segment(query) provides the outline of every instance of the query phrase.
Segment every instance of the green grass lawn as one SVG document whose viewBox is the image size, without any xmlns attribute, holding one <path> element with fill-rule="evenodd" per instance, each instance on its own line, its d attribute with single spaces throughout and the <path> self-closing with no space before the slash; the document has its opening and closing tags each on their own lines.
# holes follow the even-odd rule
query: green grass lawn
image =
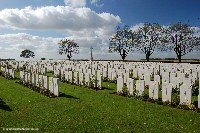
<svg viewBox="0 0 200 133">
<path fill-rule="evenodd" d="M 124 97 L 116 95 L 116 84 L 104 82 L 103 84 L 104 90 L 99 90 L 97 91 L 82 87 L 61 83 L 61 97 L 55 98 L 49 98 L 43 95 L 33 91 L 14 82 L 17 80 L 8 80 L 0 76 L 0 132 L 8 132 L 3 130 L 3 128 L 38 128 L 40 132 L 93 132 L 141 132 L 200 132 L 200 113 L 169 107 L 143 101 L 139 101 L 132 98 Z"/>
</svg>

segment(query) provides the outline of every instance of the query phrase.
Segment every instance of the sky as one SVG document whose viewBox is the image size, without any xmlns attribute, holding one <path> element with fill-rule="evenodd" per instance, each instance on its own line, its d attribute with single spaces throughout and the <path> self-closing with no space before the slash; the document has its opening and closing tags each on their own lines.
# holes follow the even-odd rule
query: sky
<svg viewBox="0 0 200 133">
<path fill-rule="evenodd" d="M 187 23 L 195 27 L 200 27 L 200 0 L 124 0 L 0 0 L 0 58 L 10 58 L 18 60 L 24 60 L 20 56 L 20 52 L 25 49 L 31 49 L 35 54 L 35 60 L 40 58 L 53 59 L 66 59 L 67 55 L 58 55 L 58 42 L 62 39 L 71 39 L 78 43 L 80 50 L 79 54 L 72 56 L 72 59 L 90 59 L 90 47 L 93 47 L 93 58 L 96 59 L 116 60 L 121 59 L 119 53 L 108 53 L 109 40 L 116 30 L 117 26 L 129 25 L 131 27 L 138 27 L 147 22 L 156 23 L 167 26 L 179 22 Z M 162 52 L 156 51 L 150 56 L 153 58 L 176 58 L 175 52 Z M 134 51 L 128 55 L 126 59 L 132 60 L 145 59 L 145 54 L 139 51 Z M 182 57 L 185 58 L 194 58 L 199 59 L 200 55 L 198 51 L 194 51 Z"/>
</svg>

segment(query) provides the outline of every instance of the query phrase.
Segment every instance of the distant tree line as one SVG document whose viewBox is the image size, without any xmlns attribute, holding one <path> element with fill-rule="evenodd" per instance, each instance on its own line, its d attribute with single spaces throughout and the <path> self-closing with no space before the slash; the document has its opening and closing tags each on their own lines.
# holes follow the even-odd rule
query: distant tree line
<svg viewBox="0 0 200 133">
<path fill-rule="evenodd" d="M 146 60 L 149 61 L 150 57 L 154 52 L 155 50 L 164 51 L 171 51 L 173 50 L 176 54 L 179 61 L 180 63 L 182 58 L 182 57 L 195 49 L 199 50 L 197 49 L 200 44 L 200 39 L 199 35 L 195 34 L 195 29 L 190 26 L 190 25 L 179 22 L 179 23 L 174 24 L 169 26 L 161 26 L 160 24 L 156 23 L 146 23 L 142 26 L 135 30 L 132 30 L 128 25 L 123 28 L 118 27 L 116 33 L 111 37 L 109 47 L 109 52 L 118 52 L 121 56 L 123 60 L 125 59 L 129 52 L 138 51 L 142 51 L 146 56 Z"/>
<path fill-rule="evenodd" d="M 195 33 L 195 29 L 191 26 L 180 22 L 169 26 L 163 26 L 157 23 L 145 23 L 137 29 L 133 30 L 128 26 L 127 25 L 122 28 L 118 27 L 116 31 L 111 37 L 109 45 L 109 53 L 118 52 L 122 58 L 123 62 L 127 56 L 130 52 L 139 51 L 143 52 L 146 56 L 146 60 L 148 61 L 152 58 L 149 57 L 157 50 L 158 51 L 174 51 L 176 54 L 177 58 L 181 63 L 182 56 L 183 56 L 194 50 L 198 50 L 198 46 L 200 45 L 200 37 L 199 35 Z M 63 39 L 58 42 L 59 45 L 58 52 L 60 55 L 65 54 L 70 61 L 71 59 L 73 54 L 78 54 L 79 52 L 79 47 L 77 43 L 73 40 L 67 39 Z M 28 58 L 32 57 L 33 59 L 35 56 L 34 52 L 30 50 L 26 49 L 21 52 L 20 57 Z"/>
</svg>

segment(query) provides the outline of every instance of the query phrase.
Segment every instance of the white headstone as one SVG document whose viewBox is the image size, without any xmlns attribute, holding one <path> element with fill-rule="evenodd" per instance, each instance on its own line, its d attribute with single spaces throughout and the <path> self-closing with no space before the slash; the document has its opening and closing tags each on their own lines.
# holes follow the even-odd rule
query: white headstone
<svg viewBox="0 0 200 133">
<path fill-rule="evenodd" d="M 142 96 L 142 94 L 144 91 L 144 80 L 136 80 L 136 91 L 138 92 L 138 96 Z"/>
<path fill-rule="evenodd" d="M 122 81 L 124 81 L 122 77 L 118 77 L 117 80 L 117 93 L 122 93 L 123 88 L 124 84 L 124 82 Z"/>
<path fill-rule="evenodd" d="M 39 86 L 42 87 L 44 86 L 43 77 L 43 75 L 39 75 Z"/>
<path fill-rule="evenodd" d="M 133 95 L 133 91 L 135 83 L 135 80 L 131 78 L 128 78 L 127 89 L 128 87 L 129 95 Z"/>
<path fill-rule="evenodd" d="M 168 101 L 171 102 L 172 88 L 172 84 L 170 83 L 163 82 L 162 85 L 162 101 L 164 102 Z"/>
<path fill-rule="evenodd" d="M 50 93 L 54 93 L 54 86 L 53 81 L 53 77 L 49 77 L 49 87 Z"/>
<path fill-rule="evenodd" d="M 53 78 L 54 90 L 54 94 L 55 96 L 59 96 L 60 88 L 60 83 L 59 78 Z"/>
<path fill-rule="evenodd" d="M 149 98 L 154 99 L 154 100 L 158 99 L 158 93 L 159 89 L 158 82 L 156 81 L 150 81 L 149 88 Z"/>
<path fill-rule="evenodd" d="M 192 90 L 191 86 L 185 85 L 187 84 L 182 84 L 180 87 L 180 104 L 182 104 L 186 105 L 191 104 L 192 96 Z"/>
<path fill-rule="evenodd" d="M 48 77 L 47 76 L 43 76 L 43 81 L 45 90 L 46 89 L 48 89 Z"/>
<path fill-rule="evenodd" d="M 97 85 L 98 89 L 102 89 L 102 75 L 98 74 L 97 77 Z"/>
<path fill-rule="evenodd" d="M 149 74 L 145 74 L 144 77 L 145 86 L 150 84 L 150 75 Z"/>
<path fill-rule="evenodd" d="M 32 74 L 32 80 L 31 81 L 33 85 L 36 85 L 36 74 Z"/>
</svg>

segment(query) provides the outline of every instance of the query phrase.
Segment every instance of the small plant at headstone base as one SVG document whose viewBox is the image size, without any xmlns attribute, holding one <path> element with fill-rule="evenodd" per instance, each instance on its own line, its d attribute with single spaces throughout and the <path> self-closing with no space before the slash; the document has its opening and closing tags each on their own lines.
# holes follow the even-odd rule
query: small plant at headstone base
<svg viewBox="0 0 200 133">
<path fill-rule="evenodd" d="M 136 97 L 138 95 L 138 91 L 136 89 L 136 85 L 134 85 L 133 92 L 133 97 Z"/>
<path fill-rule="evenodd" d="M 49 96 L 49 93 L 50 91 L 43 87 L 40 87 L 40 93 L 46 96 Z"/>
<path fill-rule="evenodd" d="M 87 87 L 89 87 L 89 82 L 84 82 L 85 89 Z"/>
<path fill-rule="evenodd" d="M 198 80 L 195 80 L 195 82 L 192 86 L 192 96 L 198 96 L 199 94 L 199 84 Z"/>
<path fill-rule="evenodd" d="M 32 83 L 30 82 L 27 83 L 28 88 L 31 88 L 32 87 Z"/>
<path fill-rule="evenodd" d="M 172 93 L 179 93 L 180 95 L 180 89 L 177 87 L 173 87 L 172 89 Z"/>
<path fill-rule="evenodd" d="M 85 81 L 83 79 L 80 84 L 80 86 L 85 86 Z"/>
<path fill-rule="evenodd" d="M 162 100 L 158 98 L 159 99 L 148 98 L 147 100 L 148 102 L 157 103 L 159 105 L 163 105 L 163 104 Z"/>
<path fill-rule="evenodd" d="M 32 85 L 31 88 L 32 90 L 42 94 L 51 98 L 54 97 L 56 96 L 54 94 L 49 91 L 51 90 L 46 89 L 43 87 L 37 87 L 36 85 Z"/>
<path fill-rule="evenodd" d="M 48 72 L 47 70 L 47 73 L 51 73 L 54 74 L 54 71 L 53 70 L 49 70 Z"/>
<path fill-rule="evenodd" d="M 139 93 L 138 89 L 137 91 L 136 89 L 136 85 L 134 85 L 133 94 L 133 98 L 137 100 L 141 100 L 141 96 L 138 95 Z"/>
<path fill-rule="evenodd" d="M 38 86 L 34 85 L 33 85 L 31 89 L 34 91 L 39 92 L 40 88 Z"/>
<path fill-rule="evenodd" d="M 23 85 L 23 80 L 21 78 L 20 80 L 15 82 L 16 83 L 21 84 L 19 85 Z"/>
<path fill-rule="evenodd" d="M 177 106 L 177 108 L 185 110 L 189 110 L 189 106 L 187 105 L 183 105 L 181 104 Z"/>
<path fill-rule="evenodd" d="M 139 80 L 139 77 L 133 77 L 134 80 Z"/>
<path fill-rule="evenodd" d="M 180 97 L 179 93 L 173 93 L 172 98 L 171 106 L 174 107 L 178 106 L 180 102 Z"/>
<path fill-rule="evenodd" d="M 129 77 L 133 77 L 133 70 L 131 70 L 129 76 Z"/>
<path fill-rule="evenodd" d="M 19 72 L 20 72 L 20 69 L 18 68 L 14 71 Z"/>
<path fill-rule="evenodd" d="M 147 102 L 155 103 L 155 100 L 153 98 L 149 98 L 148 96 Z"/>
<path fill-rule="evenodd" d="M 5 75 L 4 75 L 6 79 L 10 80 L 14 79 L 9 73 L 5 73 Z"/>
<path fill-rule="evenodd" d="M 61 80 L 60 81 L 64 83 L 66 82 L 65 77 L 64 75 L 61 75 Z"/>
<path fill-rule="evenodd" d="M 89 83 L 89 88 L 91 88 L 97 90 L 98 89 L 97 86 L 97 80 L 95 75 L 91 75 L 91 77 Z"/>
<path fill-rule="evenodd" d="M 139 94 L 139 91 L 138 90 L 136 90 L 135 94 L 134 94 L 134 99 L 136 99 L 136 100 L 140 100 L 140 101 L 147 101 L 148 98 L 146 99 L 147 96 L 148 94 L 145 94 L 145 92 L 142 93 L 142 95 L 138 95 Z M 146 99 L 146 100 L 145 99 Z"/>
<path fill-rule="evenodd" d="M 124 86 L 122 90 L 122 95 L 124 96 L 128 96 L 128 91 L 127 87 Z"/>
<path fill-rule="evenodd" d="M 194 104 L 190 104 L 188 105 L 189 109 L 189 110 L 193 111 L 197 111 L 197 109 L 195 105 Z"/>
<path fill-rule="evenodd" d="M 115 76 L 113 80 L 109 80 L 110 83 L 117 83 L 117 78 Z"/>
<path fill-rule="evenodd" d="M 149 85 L 145 85 L 144 87 L 146 87 L 143 89 L 147 90 L 145 89 L 149 89 Z"/>
<path fill-rule="evenodd" d="M 170 105 L 170 101 L 168 99 L 167 101 L 163 101 L 163 105 L 165 106 L 169 106 Z"/>
<path fill-rule="evenodd" d="M 160 98 L 159 98 L 156 100 L 154 101 L 159 105 L 163 105 L 162 99 Z"/>
<path fill-rule="evenodd" d="M 61 75 L 57 74 L 53 74 L 55 75 L 52 77 L 57 78 L 59 78 L 61 81 Z"/>
<path fill-rule="evenodd" d="M 101 81 L 105 82 L 109 82 L 109 81 L 108 77 L 103 77 L 103 80 Z"/>
<path fill-rule="evenodd" d="M 200 108 L 198 108 L 198 99 L 196 102 L 195 100 L 192 104 L 195 106 L 196 110 L 195 111 L 199 113 L 200 112 Z"/>
<path fill-rule="evenodd" d="M 154 74 L 151 74 L 150 77 L 150 81 L 154 81 Z"/>
<path fill-rule="evenodd" d="M 147 100 L 149 97 L 148 93 L 145 93 L 145 90 L 142 94 L 142 99 L 143 101 L 147 101 Z"/>
</svg>

